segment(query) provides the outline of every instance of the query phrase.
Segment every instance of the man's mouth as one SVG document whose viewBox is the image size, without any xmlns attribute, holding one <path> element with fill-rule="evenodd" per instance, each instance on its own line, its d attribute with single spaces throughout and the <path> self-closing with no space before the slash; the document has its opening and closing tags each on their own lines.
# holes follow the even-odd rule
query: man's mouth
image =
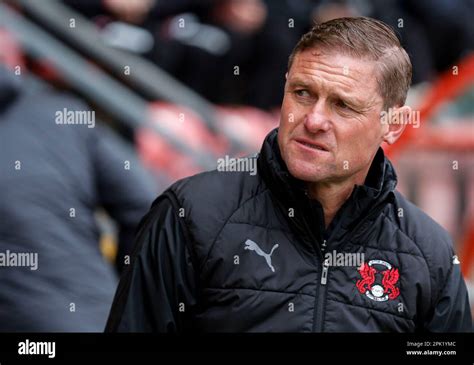
<svg viewBox="0 0 474 365">
<path fill-rule="evenodd" d="M 316 150 L 325 151 L 323 152 L 328 152 L 328 149 L 323 145 L 319 143 L 311 142 L 307 140 L 299 139 L 295 139 L 296 142 L 306 147 Z"/>
</svg>

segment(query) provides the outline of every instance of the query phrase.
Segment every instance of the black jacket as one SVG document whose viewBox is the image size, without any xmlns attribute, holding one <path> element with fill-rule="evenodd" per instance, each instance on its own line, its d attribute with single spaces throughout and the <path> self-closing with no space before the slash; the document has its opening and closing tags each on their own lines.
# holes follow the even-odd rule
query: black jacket
<svg viewBox="0 0 474 365">
<path fill-rule="evenodd" d="M 121 280 L 108 321 L 106 331 L 211 332 L 272 331 L 309 332 L 313 331 L 358 332 L 471 331 L 471 318 L 466 288 L 448 234 L 437 223 L 395 191 L 396 177 L 393 167 L 380 149 L 375 157 L 364 185 L 356 187 L 326 231 L 320 203 L 307 198 L 304 184 L 291 176 L 280 156 L 275 130 L 267 136 L 258 158 L 258 173 L 254 176 L 246 172 L 207 172 L 177 182 L 158 198 L 141 224 L 136 243 L 134 260 Z M 325 263 L 327 253 L 364 254 L 362 261 L 348 267 L 348 261 Z"/>
</svg>

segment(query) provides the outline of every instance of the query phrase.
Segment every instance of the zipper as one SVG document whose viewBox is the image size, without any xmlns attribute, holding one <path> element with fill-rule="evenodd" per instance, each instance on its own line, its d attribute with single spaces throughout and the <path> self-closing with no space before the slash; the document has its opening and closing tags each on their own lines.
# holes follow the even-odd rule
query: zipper
<svg viewBox="0 0 474 365">
<path fill-rule="evenodd" d="M 313 332 L 322 332 L 323 327 L 322 322 L 324 314 L 323 312 L 326 293 L 327 278 L 329 262 L 324 259 L 324 252 L 327 246 L 327 240 L 323 239 L 322 244 L 320 239 L 314 235 L 313 231 L 305 219 L 305 225 L 308 232 L 310 236 L 317 244 L 315 251 L 320 260 L 319 262 L 323 262 L 322 267 L 321 274 L 319 280 L 316 282 L 316 293 L 314 302 L 313 319 Z M 311 220 L 315 222 L 317 218 L 314 212 L 313 208 L 309 203 L 309 211 L 311 215 Z M 305 189 L 304 194 L 309 201 L 310 198 L 307 190 Z M 318 282 L 322 283 L 319 286 Z M 314 247 L 314 243 L 312 246 Z"/>
<path fill-rule="evenodd" d="M 317 332 L 323 332 L 324 326 L 323 326 L 325 311 L 326 298 L 329 267 L 329 263 L 328 259 L 325 259 L 322 265 L 320 283 L 315 300 L 315 308 L 313 330 Z M 360 222 L 351 232 L 355 234 L 366 221 L 380 212 L 383 208 L 385 206 L 384 202 L 377 206 L 375 211 Z M 324 257 L 324 252 L 328 245 L 325 239 L 321 247 L 321 253 Z"/>
<path fill-rule="evenodd" d="M 320 285 L 318 285 L 317 295 L 315 299 L 314 320 L 313 330 L 316 332 L 322 332 L 323 328 L 324 314 L 326 297 L 327 287 L 327 283 L 329 268 L 329 260 L 325 259 L 322 265 L 320 279 Z M 327 245 L 327 240 L 324 240 L 321 250 L 323 254 Z"/>
<path fill-rule="evenodd" d="M 329 267 L 328 259 L 326 259 L 323 264 L 322 267 L 321 281 L 321 285 L 326 285 L 327 283 L 327 278 Z"/>
</svg>

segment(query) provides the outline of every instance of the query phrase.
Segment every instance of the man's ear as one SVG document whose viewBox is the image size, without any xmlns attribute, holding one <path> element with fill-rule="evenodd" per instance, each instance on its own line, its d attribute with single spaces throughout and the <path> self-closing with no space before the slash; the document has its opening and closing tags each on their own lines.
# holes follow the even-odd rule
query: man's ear
<svg viewBox="0 0 474 365">
<path fill-rule="evenodd" d="M 285 80 L 289 79 L 288 78 L 288 72 L 286 72 L 285 76 Z"/>
<path fill-rule="evenodd" d="M 398 107 L 390 108 L 387 114 L 387 120 L 388 128 L 386 128 L 382 137 L 384 142 L 390 145 L 396 142 L 400 137 L 405 129 L 406 125 L 411 123 L 412 113 L 412 109 L 408 106 Z"/>
</svg>

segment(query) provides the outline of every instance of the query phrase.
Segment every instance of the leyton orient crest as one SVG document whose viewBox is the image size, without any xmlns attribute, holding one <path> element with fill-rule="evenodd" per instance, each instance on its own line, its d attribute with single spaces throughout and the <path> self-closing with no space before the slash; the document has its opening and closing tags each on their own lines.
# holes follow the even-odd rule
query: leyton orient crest
<svg viewBox="0 0 474 365">
<path fill-rule="evenodd" d="M 364 262 L 358 270 L 361 277 L 361 279 L 356 282 L 356 286 L 360 293 L 364 294 L 369 298 L 375 301 L 382 302 L 395 299 L 399 296 L 400 292 L 399 288 L 396 285 L 399 279 L 399 271 L 386 261 L 375 259 L 376 260 L 371 260 L 367 263 Z"/>
</svg>

